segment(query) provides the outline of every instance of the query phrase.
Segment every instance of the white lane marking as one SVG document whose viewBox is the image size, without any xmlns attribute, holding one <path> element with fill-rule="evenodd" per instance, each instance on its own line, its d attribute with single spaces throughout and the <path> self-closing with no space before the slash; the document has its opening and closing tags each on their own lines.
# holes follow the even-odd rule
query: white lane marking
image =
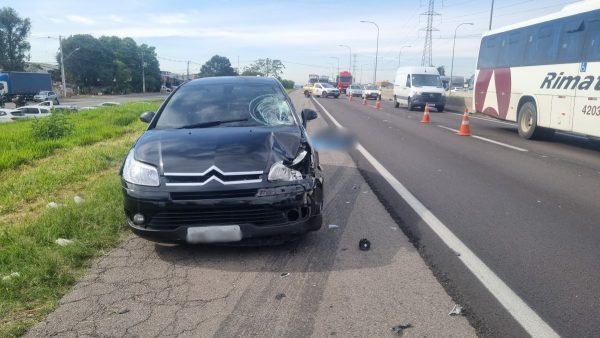
<svg viewBox="0 0 600 338">
<path fill-rule="evenodd" d="M 473 135 L 471 135 L 471 137 L 484 141 L 488 142 L 505 147 L 515 150 L 523 152 L 528 152 L 528 150 L 523 148 L 521 148 L 504 143 L 490 139 L 479 136 Z M 445 126 L 439 125 L 437 125 L 438 127 L 455 132 L 458 132 L 458 130 L 450 128 Z"/>
<path fill-rule="evenodd" d="M 469 115 L 469 118 L 471 118 L 486 121 L 501 124 L 507 125 L 511 126 L 516 127 L 516 125 L 515 123 L 507 122 L 491 118 Z M 450 113 L 452 114 L 460 116 L 463 116 L 463 113 Z"/>
<path fill-rule="evenodd" d="M 560 337 L 557 333 L 532 309 L 482 261 L 428 209 L 376 159 L 359 143 L 357 149 L 390 185 L 440 238 L 452 251 L 460 253 L 457 257 L 506 309 L 531 337 Z M 331 121 L 338 127 L 343 127 L 333 117 L 318 101 L 314 100 Z"/>
</svg>

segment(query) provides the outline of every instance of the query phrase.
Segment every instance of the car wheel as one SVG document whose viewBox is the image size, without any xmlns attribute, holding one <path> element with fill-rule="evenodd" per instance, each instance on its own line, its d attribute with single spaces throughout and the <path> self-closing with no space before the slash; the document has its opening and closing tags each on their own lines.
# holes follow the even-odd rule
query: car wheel
<svg viewBox="0 0 600 338">
<path fill-rule="evenodd" d="M 521 137 L 528 139 L 546 139 L 551 138 L 554 134 L 554 130 L 540 127 L 537 126 L 537 112 L 536 105 L 531 101 L 523 104 L 519 110 L 518 121 L 517 128 L 518 126 L 518 132 Z"/>
<path fill-rule="evenodd" d="M 445 107 L 446 106 L 436 106 L 437 111 L 439 112 L 443 112 Z"/>
<path fill-rule="evenodd" d="M 394 106 L 395 108 L 399 108 L 399 102 L 397 100 L 396 96 L 394 96 Z"/>
<path fill-rule="evenodd" d="M 323 98 L 326 98 L 327 96 L 327 94 L 324 90 L 321 94 L 322 99 Z"/>
<path fill-rule="evenodd" d="M 410 112 L 411 111 L 414 109 L 414 106 L 413 106 L 410 98 L 408 98 L 407 104 L 407 108 Z"/>
<path fill-rule="evenodd" d="M 340 95 L 337 95 L 333 96 L 337 99 L 339 96 Z"/>
</svg>

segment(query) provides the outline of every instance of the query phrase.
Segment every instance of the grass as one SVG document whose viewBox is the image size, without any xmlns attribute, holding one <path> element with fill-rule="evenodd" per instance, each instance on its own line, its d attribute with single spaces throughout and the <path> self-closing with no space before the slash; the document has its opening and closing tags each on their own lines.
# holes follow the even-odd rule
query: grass
<svg viewBox="0 0 600 338">
<path fill-rule="evenodd" d="M 99 108 L 95 110 L 69 114 L 69 120 L 75 127 L 74 132 L 63 138 L 42 141 L 38 141 L 31 132 L 33 120 L 23 120 L 0 124 L 0 146 L 2 150 L 0 154 L 0 171 L 10 168 L 14 168 L 20 165 L 30 163 L 34 160 L 48 156 L 58 149 L 70 149 L 74 147 L 88 145 L 106 139 L 122 135 L 132 130 L 131 126 L 138 118 L 140 113 L 146 110 L 156 110 L 158 103 L 133 103 L 120 106 Z"/>
<path fill-rule="evenodd" d="M 58 301 L 84 273 L 93 258 L 118 244 L 126 227 L 123 213 L 118 168 L 127 151 L 146 126 L 136 119 L 141 111 L 157 109 L 158 103 L 137 103 L 68 115 L 75 127 L 73 134 L 51 141 L 37 141 L 31 138 L 31 122 L 18 122 L 1 125 L 0 129 L 3 151 L 0 157 L 0 279 L 0 337 L 20 336 L 57 306 Z M 58 246 L 54 241 L 59 238 L 72 239 L 74 243 L 64 247 Z M 48 201 L 58 202 L 61 206 L 53 209 L 45 207 Z M 85 203 L 77 204 L 72 200 L 75 195 L 83 196 Z M 19 275 L 5 280 L 1 278 L 15 272 Z"/>
</svg>

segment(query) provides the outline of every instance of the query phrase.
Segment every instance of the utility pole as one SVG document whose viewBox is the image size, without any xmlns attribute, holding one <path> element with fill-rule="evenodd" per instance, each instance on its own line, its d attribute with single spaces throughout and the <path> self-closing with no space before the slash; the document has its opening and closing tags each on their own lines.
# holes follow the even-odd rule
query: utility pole
<svg viewBox="0 0 600 338">
<path fill-rule="evenodd" d="M 187 64 L 187 80 L 190 80 L 189 69 L 190 62 L 188 59 Z"/>
<path fill-rule="evenodd" d="M 489 22 L 489 30 L 491 30 L 492 25 L 492 21 L 494 5 L 494 0 L 492 0 L 491 5 L 490 17 Z"/>
<path fill-rule="evenodd" d="M 146 92 L 145 79 L 145 67 L 144 56 L 144 52 L 143 49 L 141 53 L 142 67 L 142 90 L 144 94 Z"/>
<path fill-rule="evenodd" d="M 64 63 L 64 52 L 62 40 L 62 36 L 60 34 L 59 37 L 60 52 L 61 66 L 61 76 L 63 96 L 65 99 L 67 95 L 66 86 L 65 70 Z"/>
<path fill-rule="evenodd" d="M 473 25 L 473 23 L 469 22 L 463 22 L 456 26 L 454 34 L 453 46 L 452 51 L 452 58 L 450 76 L 450 90 L 452 90 L 453 82 L 453 71 L 454 61 L 455 49 L 455 45 L 456 39 L 457 29 L 463 25 Z"/>
<path fill-rule="evenodd" d="M 427 26 L 423 29 L 426 33 L 424 46 L 421 64 L 421 66 L 432 66 L 432 31 L 440 31 L 433 27 L 433 17 L 441 14 L 434 12 L 434 4 L 435 0 L 429 0 L 428 8 L 427 12 L 420 14 L 427 16 Z"/>
</svg>

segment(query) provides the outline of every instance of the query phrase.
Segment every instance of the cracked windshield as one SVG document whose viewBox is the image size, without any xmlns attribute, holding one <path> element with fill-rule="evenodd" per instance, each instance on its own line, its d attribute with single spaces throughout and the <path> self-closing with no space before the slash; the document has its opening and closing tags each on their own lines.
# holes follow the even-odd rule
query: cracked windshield
<svg viewBox="0 0 600 338">
<path fill-rule="evenodd" d="M 532 0 L 313 1 L 113 1 L 95 2 L 7 0 L 0 7 L 0 337 L 600 337 L 600 203 L 600 0 Z"/>
</svg>

